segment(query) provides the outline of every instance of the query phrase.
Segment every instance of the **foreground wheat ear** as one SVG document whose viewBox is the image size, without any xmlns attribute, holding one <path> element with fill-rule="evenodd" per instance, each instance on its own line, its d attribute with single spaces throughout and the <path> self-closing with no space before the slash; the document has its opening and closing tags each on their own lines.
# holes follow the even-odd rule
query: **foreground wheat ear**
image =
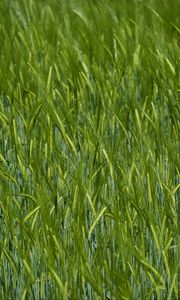
<svg viewBox="0 0 180 300">
<path fill-rule="evenodd" d="M 179 134 L 180 130 L 179 71 L 179 33 L 180 1 L 152 1 L 78 0 L 27 1 L 17 0 L 12 1 L 0 0 L 0 300 L 107 300 L 179 300 L 178 272 L 180 267 L 179 256 L 179 238 L 178 205 L 180 182 Z"/>
</svg>

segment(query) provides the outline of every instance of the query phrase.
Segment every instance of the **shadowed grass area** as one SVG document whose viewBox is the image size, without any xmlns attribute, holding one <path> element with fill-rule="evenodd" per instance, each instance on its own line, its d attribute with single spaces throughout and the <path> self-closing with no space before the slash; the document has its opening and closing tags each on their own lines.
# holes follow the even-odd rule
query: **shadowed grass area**
<svg viewBox="0 0 180 300">
<path fill-rule="evenodd" d="M 0 214 L 0 300 L 23 300 L 27 299 L 44 300 L 56 299 L 73 300 L 146 300 L 179 300 L 178 272 L 180 265 L 178 249 L 180 245 L 178 214 L 180 156 L 180 103 L 179 99 L 180 85 L 179 75 L 180 69 L 180 1 L 157 1 L 71 0 L 31 1 L 19 0 L 9 1 L 1 0 L 0 5 Z"/>
</svg>

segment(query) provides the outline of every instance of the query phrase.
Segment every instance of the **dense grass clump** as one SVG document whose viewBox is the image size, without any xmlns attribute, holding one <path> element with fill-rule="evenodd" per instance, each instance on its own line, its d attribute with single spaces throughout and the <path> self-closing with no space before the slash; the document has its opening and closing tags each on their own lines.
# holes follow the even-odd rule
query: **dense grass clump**
<svg viewBox="0 0 180 300">
<path fill-rule="evenodd" d="M 0 0 L 0 210 L 0 299 L 71 300 L 164 300 L 178 300 L 178 274 L 180 263 L 178 252 L 180 245 L 180 226 L 178 222 L 178 201 L 180 182 L 180 121 L 179 81 L 180 63 L 180 2 L 164 0 L 139 1 L 113 0 L 60 0 L 28 0 Z"/>
</svg>

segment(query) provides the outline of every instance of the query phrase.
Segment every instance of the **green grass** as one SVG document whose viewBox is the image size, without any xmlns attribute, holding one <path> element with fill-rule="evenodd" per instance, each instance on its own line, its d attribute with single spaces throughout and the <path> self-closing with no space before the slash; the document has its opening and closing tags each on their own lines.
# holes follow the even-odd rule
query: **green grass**
<svg viewBox="0 0 180 300">
<path fill-rule="evenodd" d="M 179 300 L 178 272 L 180 265 L 178 250 L 180 246 L 180 226 L 178 220 L 178 201 L 180 182 L 180 121 L 179 81 L 180 63 L 180 2 L 167 0 L 135 1 L 93 0 L 50 1 L 0 0 L 0 210 L 0 300 L 7 300 L 41 300 L 140 300 Z"/>
</svg>

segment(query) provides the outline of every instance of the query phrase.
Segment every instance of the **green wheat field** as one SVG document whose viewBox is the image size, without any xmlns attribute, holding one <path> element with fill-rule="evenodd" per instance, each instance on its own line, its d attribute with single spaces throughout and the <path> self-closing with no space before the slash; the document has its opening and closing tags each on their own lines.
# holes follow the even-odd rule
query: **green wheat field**
<svg viewBox="0 0 180 300">
<path fill-rule="evenodd" d="M 180 0 L 174 0 L 30 0 L 0 0 L 0 300 L 180 300 L 180 286 L 178 280 L 180 265 L 180 225 L 178 221 L 180 190 Z"/>
</svg>

